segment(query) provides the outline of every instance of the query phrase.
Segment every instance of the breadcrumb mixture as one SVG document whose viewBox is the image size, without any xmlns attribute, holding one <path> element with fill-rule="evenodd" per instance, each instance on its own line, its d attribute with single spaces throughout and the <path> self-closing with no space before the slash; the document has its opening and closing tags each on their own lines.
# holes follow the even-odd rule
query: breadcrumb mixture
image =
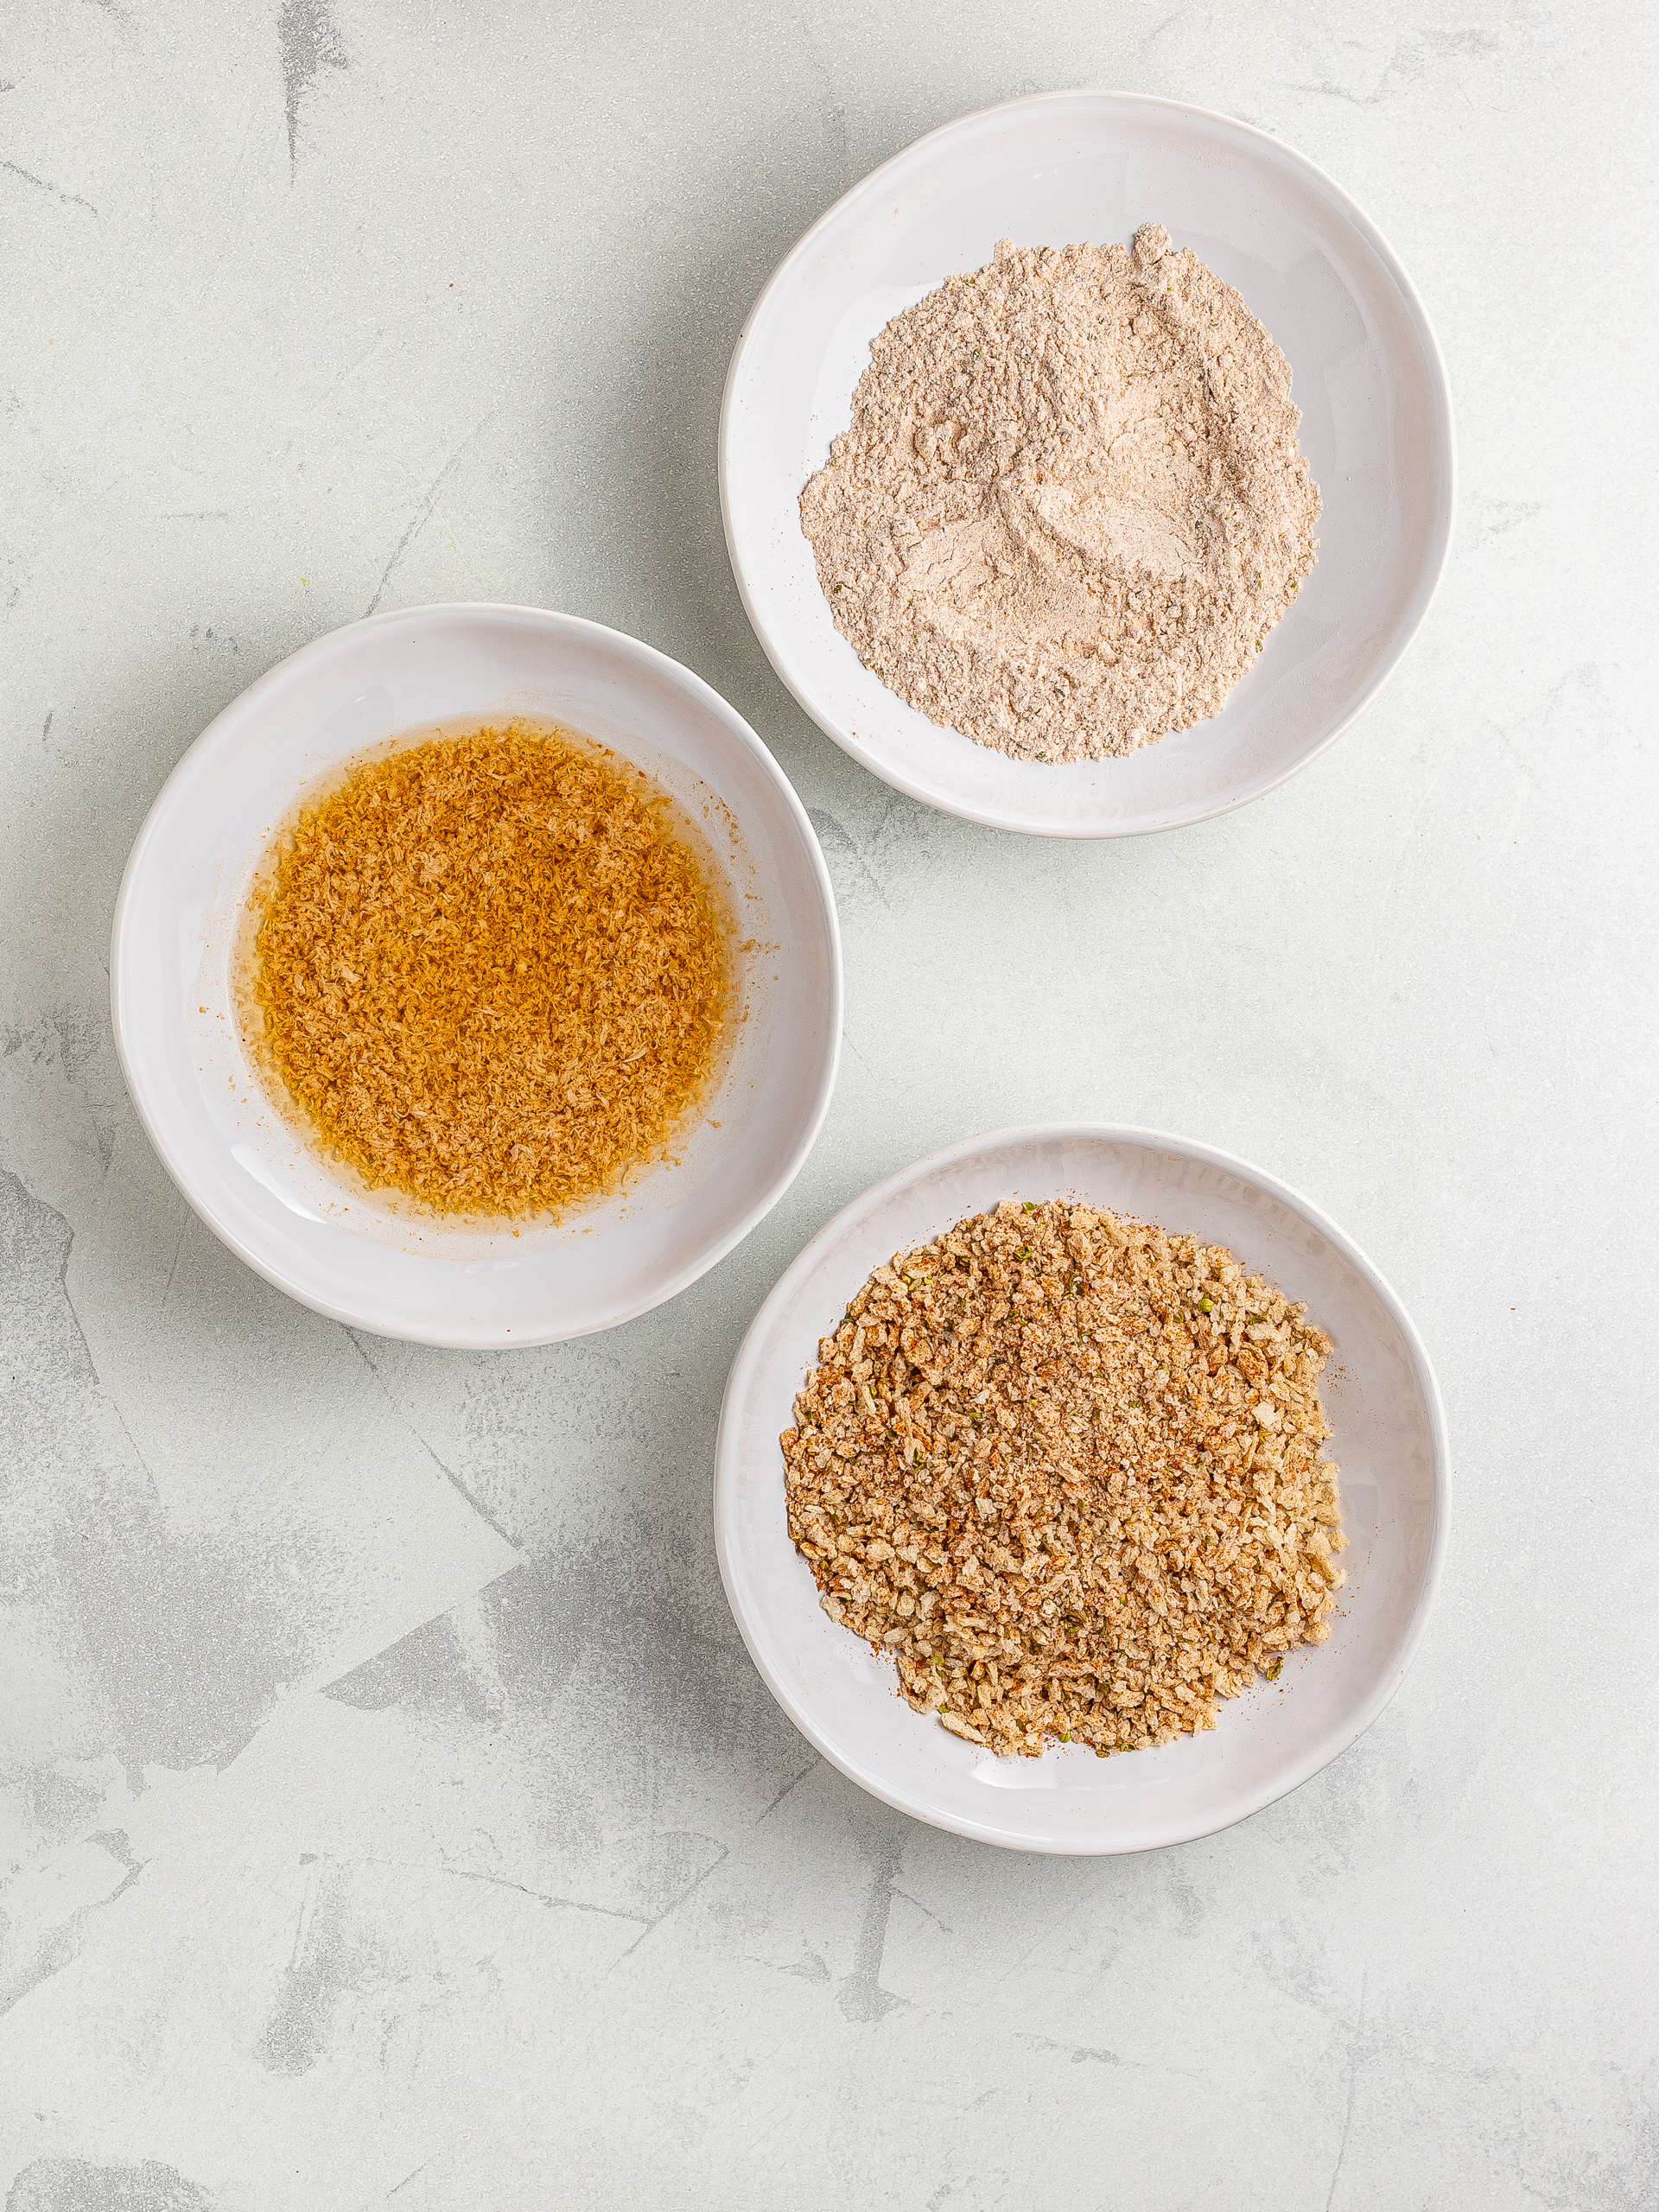
<svg viewBox="0 0 1659 2212">
<path fill-rule="evenodd" d="M 831 1618 L 895 1656 L 903 1695 L 958 1736 L 1003 1753 L 1039 1754 L 1052 1741 L 1087 1743 L 1103 1757 L 1216 1726 L 1217 1701 L 1278 1670 L 1287 1649 L 1325 1640 L 1342 1580 L 1338 1467 L 1318 1455 L 1330 1430 L 1317 1384 L 1331 1344 L 1306 1313 L 1223 1249 L 1081 1205 L 1004 1203 L 876 1270 L 821 1348 L 782 1440 L 789 1527 Z"/>
<path fill-rule="evenodd" d="M 946 283 L 886 325 L 854 396 L 851 422 L 801 496 L 801 519 L 836 625 L 888 689 L 933 721 L 1020 759 L 1059 762 L 1122 754 L 1219 712 L 1313 567 L 1320 497 L 1300 448 L 1287 359 L 1238 293 L 1154 224 L 1124 245 L 1019 248 L 1003 240 L 990 264 Z"/>
<path fill-rule="evenodd" d="M 279 854 L 254 941 L 255 1046 L 326 1143 L 374 1187 L 391 1186 L 444 1211 L 509 1215 L 562 1209 L 611 1185 L 626 1166 L 663 1149 L 710 1081 L 731 1017 L 732 969 L 723 908 L 668 798 L 640 769 L 563 734 L 516 725 L 427 742 L 364 764 L 332 795 L 302 812 Z"/>
</svg>

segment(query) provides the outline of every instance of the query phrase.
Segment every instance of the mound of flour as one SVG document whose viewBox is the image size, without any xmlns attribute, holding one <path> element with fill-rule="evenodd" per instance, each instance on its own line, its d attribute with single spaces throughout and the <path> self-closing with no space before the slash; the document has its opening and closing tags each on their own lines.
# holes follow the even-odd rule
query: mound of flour
<svg viewBox="0 0 1659 2212">
<path fill-rule="evenodd" d="M 1020 758 L 1063 761 L 1121 754 L 1217 712 L 1288 607 L 1315 559 L 1319 496 L 1298 445 L 1288 363 L 1238 295 L 1154 224 L 1124 246 L 1020 249 L 1001 242 L 990 265 L 950 279 L 881 331 L 829 464 L 804 486 L 800 514 L 836 625 L 887 687 L 935 721 Z"/>
</svg>

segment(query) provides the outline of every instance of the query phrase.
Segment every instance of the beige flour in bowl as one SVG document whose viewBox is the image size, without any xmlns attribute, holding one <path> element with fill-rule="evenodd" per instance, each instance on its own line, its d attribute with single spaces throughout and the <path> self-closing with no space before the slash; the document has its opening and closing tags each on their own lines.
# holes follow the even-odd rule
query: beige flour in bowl
<svg viewBox="0 0 1659 2212">
<path fill-rule="evenodd" d="M 1122 754 L 1218 712 L 1314 564 L 1319 495 L 1298 444 L 1289 364 L 1237 293 L 1153 224 L 1125 246 L 1017 249 L 1004 240 L 988 266 L 947 283 L 885 326 L 854 397 L 852 423 L 801 495 L 801 518 L 836 626 L 887 687 L 930 718 L 1016 757 L 1055 762 Z"/>
</svg>

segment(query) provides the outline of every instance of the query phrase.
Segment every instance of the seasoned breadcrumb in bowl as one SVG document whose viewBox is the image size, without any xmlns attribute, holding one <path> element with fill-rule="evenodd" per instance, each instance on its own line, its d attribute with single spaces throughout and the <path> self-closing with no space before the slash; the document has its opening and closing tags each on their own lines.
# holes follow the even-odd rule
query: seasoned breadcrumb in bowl
<svg viewBox="0 0 1659 2212">
<path fill-rule="evenodd" d="M 1294 1192 L 1226 1154 L 1155 1133 L 1085 1126 L 1006 1131 L 938 1153 L 854 1202 L 804 1251 L 761 1308 L 734 1364 L 721 1416 L 715 1490 L 716 1535 L 728 1599 L 772 1694 L 817 1749 L 853 1780 L 918 1819 L 1008 1847 L 1080 1853 L 1136 1850 L 1200 1836 L 1260 1808 L 1317 1772 L 1369 1726 L 1402 1680 L 1425 1627 L 1446 1538 L 1448 1465 L 1443 1414 L 1426 1351 L 1395 1297 L 1352 1243 Z"/>
<path fill-rule="evenodd" d="M 1251 125 L 1167 99 L 1088 89 L 1039 95 L 958 118 L 899 152 L 830 207 L 778 266 L 751 310 L 728 372 L 719 470 L 728 553 L 749 619 L 777 673 L 822 729 L 875 774 L 930 805 L 1024 834 L 1092 838 L 1175 829 L 1260 797 L 1313 759 L 1374 696 L 1424 620 L 1448 552 L 1455 502 L 1454 437 L 1446 372 L 1424 308 L 1388 242 L 1342 189 L 1302 156 Z"/>
<path fill-rule="evenodd" d="M 277 1287 L 329 1317 L 390 1336 L 465 1348 L 543 1344 L 617 1325 L 675 1294 L 728 1252 L 788 1187 L 818 1131 L 835 1081 L 841 1022 L 840 940 L 829 874 L 804 809 L 760 739 L 708 684 L 652 648 L 594 623 L 537 609 L 459 604 L 376 616 L 316 639 L 236 699 L 181 759 L 137 836 L 118 898 L 111 957 L 113 1024 L 131 1098 L 158 1153 L 188 1201 L 228 1246 Z"/>
</svg>

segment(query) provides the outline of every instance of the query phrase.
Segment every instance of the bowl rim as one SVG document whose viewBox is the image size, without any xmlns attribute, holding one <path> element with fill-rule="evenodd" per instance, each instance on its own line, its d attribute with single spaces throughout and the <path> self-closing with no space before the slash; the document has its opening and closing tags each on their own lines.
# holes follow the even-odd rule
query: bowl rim
<svg viewBox="0 0 1659 2212">
<path fill-rule="evenodd" d="M 1384 234 L 1347 192 L 1310 157 L 1270 132 L 1225 112 L 1160 95 L 1083 86 L 1036 93 L 969 111 L 920 135 L 856 181 L 814 220 L 772 270 L 745 318 L 728 365 L 720 412 L 717 474 L 728 561 L 749 623 L 776 675 L 816 725 L 872 774 L 925 805 L 983 826 L 1025 835 L 1082 841 L 1159 834 L 1212 818 L 1264 797 L 1307 766 L 1350 728 L 1397 668 L 1427 616 L 1447 564 L 1453 539 L 1458 494 L 1457 439 L 1449 377 L 1442 349 L 1419 292 Z M 1374 252 L 1399 290 L 1429 368 L 1445 459 L 1433 544 L 1390 651 L 1328 730 L 1287 764 L 1230 794 L 1174 810 L 1171 819 L 1043 821 L 958 798 L 898 767 L 817 702 L 804 673 L 796 670 L 763 620 L 734 540 L 729 458 L 741 383 L 753 334 L 772 299 L 809 248 L 854 200 L 881 186 L 892 169 L 931 144 L 996 117 L 1049 105 L 1093 102 L 1174 113 L 1224 128 L 1300 169 L 1325 193 Z"/>
<path fill-rule="evenodd" d="M 851 1199 L 820 1230 L 779 1277 L 747 1330 L 728 1375 L 716 1439 L 714 1503 L 717 1557 L 728 1605 L 757 1670 L 782 1711 L 821 1757 L 868 1794 L 927 1825 L 1008 1849 L 1067 1856 L 1116 1856 L 1196 1840 L 1252 1816 L 1300 1787 L 1350 1747 L 1385 1710 L 1409 1670 L 1425 1635 L 1442 1578 L 1450 1527 L 1451 1459 L 1444 1405 L 1426 1345 L 1400 1299 L 1363 1250 L 1318 1207 L 1292 1186 L 1236 1155 L 1199 1141 L 1135 1125 L 1097 1122 L 1019 1124 L 961 1140 L 931 1152 Z M 991 1821 L 942 1814 L 845 1758 L 773 1674 L 752 1637 L 743 1589 L 730 1557 L 741 1413 L 752 1389 L 761 1346 L 776 1315 L 855 1222 L 938 1171 L 1014 1145 L 1058 1141 L 1124 1141 L 1225 1170 L 1282 1202 L 1318 1230 L 1356 1268 L 1382 1303 L 1407 1346 L 1429 1426 L 1433 1476 L 1433 1522 L 1428 1553 L 1409 1619 L 1392 1659 L 1345 1723 L 1327 1729 L 1271 1777 L 1216 1814 L 1172 1819 L 1135 1841 L 1103 1842 L 1063 1834 L 1010 1836 Z"/>
<path fill-rule="evenodd" d="M 756 1228 L 795 1180 L 821 1133 L 838 1077 L 844 1015 L 843 957 L 838 912 L 827 864 L 804 805 L 773 754 L 737 709 L 696 672 L 646 642 L 587 618 L 512 602 L 461 601 L 381 611 L 323 632 L 273 664 L 223 707 L 175 763 L 143 817 L 124 867 L 111 920 L 109 999 L 117 1055 L 129 1098 L 156 1155 L 192 1210 L 225 1245 L 264 1281 L 312 1311 L 346 1326 L 402 1341 L 461 1350 L 529 1349 L 594 1334 L 621 1325 L 670 1300 L 711 1269 Z M 442 1328 L 422 1322 L 394 1324 L 385 1312 L 373 1316 L 318 1293 L 259 1250 L 197 1190 L 175 1155 L 172 1140 L 129 1040 L 124 1011 L 133 914 L 153 842 L 193 764 L 290 674 L 297 663 L 341 652 L 362 632 L 425 620 L 479 616 L 510 619 L 544 628 L 556 636 L 576 634 L 667 676 L 713 715 L 772 779 L 796 826 L 824 913 L 830 962 L 827 1053 L 810 1110 L 785 1160 L 760 1198 L 715 1239 L 646 1295 L 576 1328 Z"/>
</svg>

